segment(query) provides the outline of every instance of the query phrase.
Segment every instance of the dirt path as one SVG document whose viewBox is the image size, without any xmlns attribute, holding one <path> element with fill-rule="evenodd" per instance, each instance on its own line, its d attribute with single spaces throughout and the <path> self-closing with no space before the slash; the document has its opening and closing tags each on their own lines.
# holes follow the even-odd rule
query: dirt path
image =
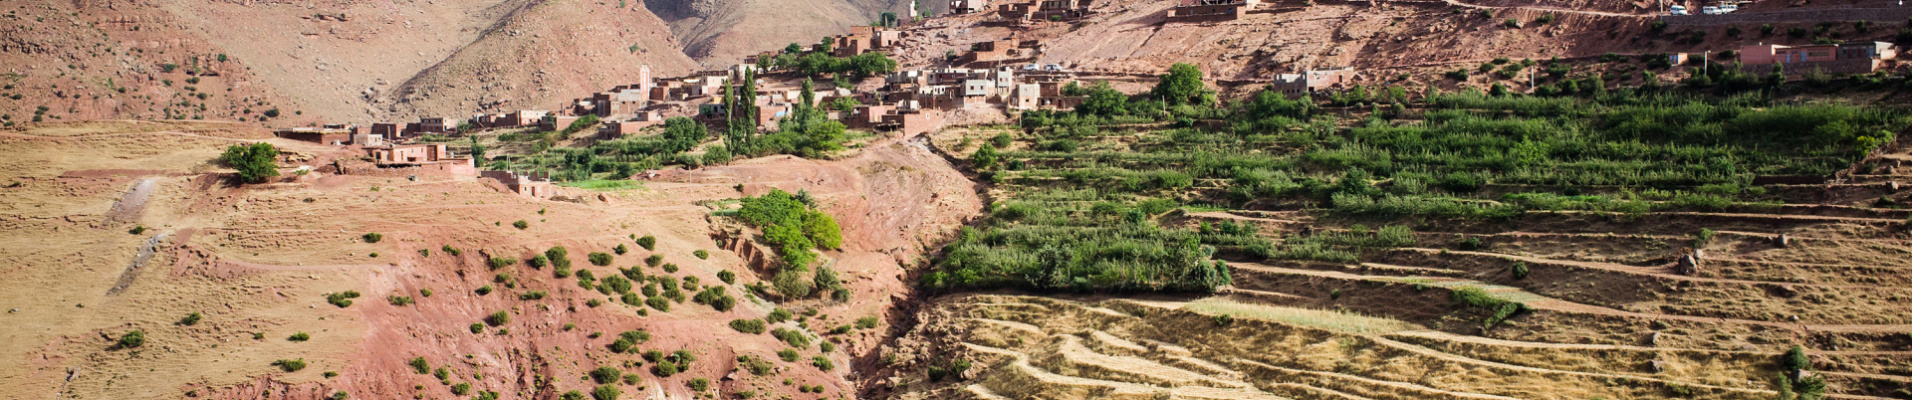
<svg viewBox="0 0 1912 400">
<path fill-rule="evenodd" d="M 1442 0 L 1448 5 L 1467 8 L 1484 9 L 1522 9 L 1535 10 L 1556 13 L 1591 15 L 1601 16 L 1635 18 L 1647 18 L 1655 16 L 1648 14 L 1616 13 L 1610 12 L 1588 11 L 1574 10 L 1542 7 L 1520 6 L 1487 6 L 1464 3 L 1454 0 Z"/>
<path fill-rule="evenodd" d="M 1401 248 L 1400 250 L 1420 252 L 1430 254 L 1455 254 L 1498 258 L 1506 260 L 1540 264 L 1552 264 L 1646 276 L 1671 280 L 1761 286 L 1790 285 L 1798 287 L 1814 287 L 1844 289 L 1900 289 L 1896 287 L 1888 287 L 1864 285 L 1840 285 L 1774 282 L 1728 279 L 1696 277 L 1656 271 L 1664 269 L 1657 267 L 1641 267 L 1601 262 L 1552 259 L 1548 258 L 1483 252 L 1422 248 Z"/>
<path fill-rule="evenodd" d="M 147 262 L 155 255 L 159 243 L 168 236 L 171 232 L 163 232 L 155 235 L 147 240 L 138 250 L 136 255 L 125 271 L 120 274 L 115 285 L 106 292 L 106 296 L 113 296 L 122 292 L 132 284 L 137 278 Z"/>
</svg>

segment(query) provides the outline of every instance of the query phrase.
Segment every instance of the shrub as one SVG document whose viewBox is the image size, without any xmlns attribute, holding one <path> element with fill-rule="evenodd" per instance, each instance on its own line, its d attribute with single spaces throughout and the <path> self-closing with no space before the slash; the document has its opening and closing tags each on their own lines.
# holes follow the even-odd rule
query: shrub
<svg viewBox="0 0 1912 400">
<path fill-rule="evenodd" d="M 480 296 L 487 295 L 493 291 L 493 288 L 489 285 L 485 285 L 473 291 Z"/>
<path fill-rule="evenodd" d="M 835 344 L 831 342 L 826 341 L 818 342 L 819 346 L 819 351 L 825 353 L 833 352 L 835 349 Z M 846 328 L 848 326 L 843 326 Z"/>
<path fill-rule="evenodd" d="M 791 312 L 785 309 L 777 308 L 765 317 L 766 322 L 774 324 L 789 320 L 794 316 Z"/>
<path fill-rule="evenodd" d="M 500 326 L 509 323 L 510 319 L 510 314 L 506 311 L 499 311 L 489 315 L 484 319 L 485 323 L 491 326 Z"/>
<path fill-rule="evenodd" d="M 802 349 L 807 349 L 810 345 L 810 338 L 801 331 L 781 328 L 777 328 L 771 331 L 773 336 L 795 348 Z"/>
<path fill-rule="evenodd" d="M 730 327 L 739 332 L 754 334 L 761 334 L 765 332 L 766 324 L 760 319 L 735 319 L 729 323 Z"/>
<path fill-rule="evenodd" d="M 786 348 L 778 352 L 779 357 L 784 361 L 789 362 L 794 362 L 799 359 L 800 355 L 793 349 Z"/>
<path fill-rule="evenodd" d="M 374 232 L 362 235 L 362 239 L 367 243 L 377 243 L 382 240 L 382 234 Z"/>
<path fill-rule="evenodd" d="M 651 235 L 646 235 L 635 240 L 635 242 L 641 247 L 648 251 L 654 251 L 655 249 L 656 238 Z"/>
<path fill-rule="evenodd" d="M 190 326 L 194 325 L 202 319 L 202 315 L 197 312 L 193 312 L 188 315 L 177 322 L 177 324 L 186 326 Z"/>
<path fill-rule="evenodd" d="M 461 250 L 448 245 L 441 246 L 441 251 L 445 253 L 449 254 L 455 257 L 459 256 L 463 253 Z"/>
<path fill-rule="evenodd" d="M 834 367 L 833 362 L 827 358 L 819 355 L 812 358 L 812 365 L 823 371 L 831 371 Z"/>
<path fill-rule="evenodd" d="M 417 357 L 409 361 L 409 365 L 414 369 L 417 374 L 425 374 L 430 373 L 430 369 L 428 361 L 422 357 Z"/>
<path fill-rule="evenodd" d="M 735 284 L 736 275 L 732 272 L 728 270 L 721 270 L 717 275 L 720 280 L 726 284 Z"/>
<path fill-rule="evenodd" d="M 303 332 L 298 332 L 294 334 L 289 336 L 286 340 L 293 342 L 303 342 L 308 341 L 310 337 L 307 333 Z"/>
<path fill-rule="evenodd" d="M 117 348 L 136 348 L 143 345 L 145 338 L 144 330 L 133 330 L 121 336 L 117 342 Z"/>
<path fill-rule="evenodd" d="M 394 306 L 407 306 L 415 303 L 411 296 L 402 296 L 392 295 L 388 297 L 388 302 Z"/>
<path fill-rule="evenodd" d="M 544 255 L 540 254 L 526 260 L 526 264 L 535 269 L 541 269 L 549 263 L 548 259 Z"/>
<path fill-rule="evenodd" d="M 455 384 L 450 388 L 451 392 L 456 395 L 464 395 L 470 392 L 471 384 L 462 382 L 461 383 Z"/>
<path fill-rule="evenodd" d="M 664 257 L 660 254 L 652 254 L 645 259 L 646 264 L 651 267 L 657 267 L 662 264 Z"/>
<path fill-rule="evenodd" d="M 658 296 L 660 297 L 651 297 L 645 300 L 645 304 L 650 307 L 659 311 L 669 312 L 670 304 L 669 300 L 664 297 Z"/>
<path fill-rule="evenodd" d="M 614 367 L 608 366 L 600 366 L 589 373 L 590 377 L 597 383 L 602 384 L 612 383 L 618 381 L 623 377 L 623 373 Z"/>
<path fill-rule="evenodd" d="M 600 266 L 608 266 L 613 260 L 613 256 L 609 254 L 600 252 L 593 252 L 588 254 L 588 259 L 593 265 Z"/>
<path fill-rule="evenodd" d="M 1812 367 L 1803 347 L 1795 345 L 1788 349 L 1785 353 L 1781 355 L 1778 361 L 1781 368 L 1786 371 L 1812 370 Z"/>
<path fill-rule="evenodd" d="M 469 331 L 474 334 L 478 334 L 483 332 L 484 328 L 484 324 L 480 323 L 474 323 L 469 326 Z"/>
<path fill-rule="evenodd" d="M 708 379 L 704 378 L 693 378 L 688 383 L 688 387 L 695 391 L 702 392 L 708 390 L 710 383 Z"/>
<path fill-rule="evenodd" d="M 528 222 L 524 220 L 517 220 L 511 224 L 516 228 L 522 230 L 528 228 Z"/>
<path fill-rule="evenodd" d="M 854 325 L 860 329 L 872 329 L 878 326 L 879 322 L 878 318 L 874 316 L 868 316 L 859 318 Z"/>
<path fill-rule="evenodd" d="M 622 255 L 628 253 L 628 247 L 623 244 L 619 244 L 613 248 L 613 252 L 618 255 Z"/>
<path fill-rule="evenodd" d="M 708 251 L 702 249 L 698 249 L 693 252 L 694 256 L 700 259 L 708 259 L 709 255 Z"/>
<path fill-rule="evenodd" d="M 488 262 L 489 269 L 495 270 L 503 268 L 511 265 L 517 263 L 517 260 L 506 257 L 491 257 Z"/>
<path fill-rule="evenodd" d="M 286 373 L 295 372 L 303 369 L 306 367 L 306 363 L 301 359 L 295 359 L 289 360 L 285 359 L 281 359 L 273 362 L 271 365 L 277 366 Z"/>
<path fill-rule="evenodd" d="M 349 307 L 354 302 L 350 299 L 354 299 L 360 297 L 359 292 L 349 290 L 343 292 L 335 293 L 331 293 L 326 296 L 327 302 L 340 308 L 344 308 Z"/>
<path fill-rule="evenodd" d="M 1524 279 L 1529 273 L 1529 267 L 1523 262 L 1515 262 L 1511 267 L 1513 275 L 1515 279 Z"/>
<path fill-rule="evenodd" d="M 543 291 L 530 291 L 519 295 L 520 300 L 540 300 L 546 297 L 547 293 Z"/>
<path fill-rule="evenodd" d="M 585 400 L 585 396 L 580 392 L 576 390 L 572 390 L 565 393 L 560 396 L 560 400 Z"/>
<path fill-rule="evenodd" d="M 662 266 L 662 269 L 668 273 L 675 273 L 679 271 L 679 267 L 673 263 L 667 263 Z"/>
</svg>

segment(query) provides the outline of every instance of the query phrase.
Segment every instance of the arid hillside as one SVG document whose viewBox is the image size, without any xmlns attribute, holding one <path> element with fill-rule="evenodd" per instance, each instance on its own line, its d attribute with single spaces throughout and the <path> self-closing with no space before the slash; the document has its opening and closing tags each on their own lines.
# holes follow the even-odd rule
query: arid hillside
<svg viewBox="0 0 1912 400">
<path fill-rule="evenodd" d="M 464 115 L 484 109 L 541 108 L 630 80 L 638 64 L 648 63 L 663 76 L 694 70 L 694 64 L 677 50 L 665 26 L 641 6 L 614 8 L 602 2 L 564 1 L 399 2 L 328 1 L 297 3 L 269 1 L 191 2 L 165 1 L 56 1 L 26 0 L 0 13 L 0 66 L 6 66 L 0 104 L 11 121 L 115 118 L 231 120 L 280 126 L 322 121 L 366 123 L 373 119 L 408 119 L 422 113 Z"/>
<path fill-rule="evenodd" d="M 835 398 L 856 390 L 847 378 L 891 328 L 893 295 L 906 292 L 903 269 L 982 206 L 966 179 L 921 144 L 887 139 L 836 162 L 772 157 L 707 168 L 614 190 L 563 189 L 550 201 L 514 195 L 490 179 L 461 178 L 434 171 L 347 168 L 352 174 L 332 173 L 335 160 L 352 164 L 355 150 L 265 138 L 281 149 L 282 176 L 264 184 L 239 185 L 213 160 L 226 146 L 260 140 L 264 131 L 230 123 L 97 123 L 52 125 L 0 133 L 0 147 L 27 154 L 0 162 L 0 240 L 9 263 L 0 277 L 36 289 L 0 291 L 7 329 L 0 331 L 0 397 L 15 399 L 90 398 L 328 399 L 339 391 L 354 399 L 498 397 L 553 399 L 568 391 L 590 392 L 605 384 L 631 398 L 750 392 L 773 398 Z M 771 188 L 808 193 L 820 209 L 842 220 L 843 250 L 824 252 L 819 264 L 836 270 L 849 296 L 770 301 L 750 295 L 764 250 L 719 211 Z M 777 314 L 785 316 L 746 334 L 730 322 Z M 714 291 L 734 298 L 734 308 L 720 310 L 703 295 Z M 120 344 L 134 330 L 142 333 L 138 344 Z"/>
<path fill-rule="evenodd" d="M 675 36 L 684 46 L 684 52 L 710 66 L 719 67 L 740 62 L 743 56 L 781 48 L 790 43 L 815 44 L 824 36 L 845 34 L 850 26 L 867 25 L 876 20 L 882 12 L 890 11 L 905 19 L 909 15 L 911 0 L 650 0 L 643 3 L 656 15 L 668 22 Z M 918 6 L 935 16 L 948 7 L 940 1 L 927 1 Z"/>
</svg>

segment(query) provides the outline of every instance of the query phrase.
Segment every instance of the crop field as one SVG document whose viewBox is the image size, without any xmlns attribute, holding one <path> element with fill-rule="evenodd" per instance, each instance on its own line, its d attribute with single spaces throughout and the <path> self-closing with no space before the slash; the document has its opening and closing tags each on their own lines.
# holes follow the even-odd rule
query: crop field
<svg viewBox="0 0 1912 400">
<path fill-rule="evenodd" d="M 980 398 L 1540 398 L 1553 399 L 1712 398 L 1722 399 L 1912 398 L 1912 292 L 1904 285 L 1912 260 L 1901 160 L 1912 158 L 1894 140 L 1910 120 L 1904 111 L 1831 102 L 1783 101 L 1752 95 L 1718 98 L 1622 90 L 1588 97 L 1507 97 L 1460 93 L 1324 107 L 1271 94 L 1216 108 L 1172 104 L 1164 122 L 1081 113 L 1025 115 L 1022 127 L 979 127 L 941 132 L 934 142 L 992 183 L 990 215 L 961 234 L 921 283 L 934 290 L 1004 288 L 1063 296 L 949 295 L 931 313 L 975 326 L 921 363 L 974 362 L 973 379 L 952 385 L 928 380 L 906 392 L 933 397 L 961 392 Z M 1028 393 L 1015 388 L 1037 382 L 1065 389 Z"/>
</svg>

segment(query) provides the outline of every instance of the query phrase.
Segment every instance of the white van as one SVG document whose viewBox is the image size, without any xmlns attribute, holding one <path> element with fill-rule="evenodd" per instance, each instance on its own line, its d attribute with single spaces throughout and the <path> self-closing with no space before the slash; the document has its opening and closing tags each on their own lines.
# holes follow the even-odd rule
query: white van
<svg viewBox="0 0 1912 400">
<path fill-rule="evenodd" d="M 1702 8 L 1702 14 L 1711 15 L 1720 14 L 1718 7 L 1712 6 L 1706 6 Z"/>
<path fill-rule="evenodd" d="M 1679 5 L 1674 5 L 1670 7 L 1670 15 L 1689 15 L 1686 7 Z"/>
<path fill-rule="evenodd" d="M 1726 4 L 1718 6 L 1718 12 L 1722 14 L 1733 12 L 1737 10 L 1737 4 Z"/>
</svg>

